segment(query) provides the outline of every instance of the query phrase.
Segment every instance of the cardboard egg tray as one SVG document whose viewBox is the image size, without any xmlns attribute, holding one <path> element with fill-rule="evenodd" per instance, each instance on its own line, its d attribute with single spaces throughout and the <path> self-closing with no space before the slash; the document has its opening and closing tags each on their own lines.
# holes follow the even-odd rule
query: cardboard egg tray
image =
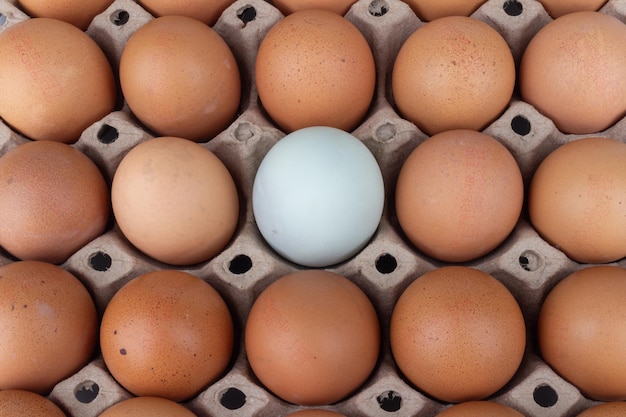
<svg viewBox="0 0 626 417">
<path fill-rule="evenodd" d="M 214 28 L 228 42 L 240 65 L 244 91 L 238 116 L 225 131 L 202 145 L 216 153 L 230 170 L 240 191 L 241 211 L 237 233 L 222 253 L 205 263 L 181 269 L 205 279 L 219 291 L 230 306 L 236 324 L 237 342 L 231 365 L 223 376 L 193 399 L 183 404 L 200 416 L 279 416 L 305 408 L 284 402 L 264 389 L 254 376 L 246 360 L 242 336 L 247 313 L 259 292 L 275 279 L 302 268 L 286 261 L 268 247 L 255 226 L 251 205 L 251 190 L 257 167 L 269 148 L 284 136 L 263 112 L 254 83 L 254 65 L 257 49 L 266 32 L 284 16 L 265 0 L 238 0 L 225 11 Z M 450 406 L 425 396 L 403 379 L 392 358 L 387 334 L 391 310 L 402 291 L 417 277 L 444 264 L 422 255 L 404 239 L 393 210 L 395 180 L 408 153 L 427 137 L 416 126 L 400 117 L 393 106 L 389 79 L 395 57 L 406 37 L 423 24 L 401 0 L 358 0 L 345 16 L 361 30 L 373 49 L 378 71 L 375 99 L 362 124 L 352 133 L 366 144 L 381 165 L 386 187 L 386 206 L 380 226 L 370 243 L 356 256 L 329 269 L 351 279 L 365 291 L 378 310 L 383 335 L 381 359 L 367 382 L 351 396 L 327 408 L 351 416 L 380 417 L 431 417 Z M 576 388 L 561 378 L 543 362 L 536 347 L 535 325 L 542 299 L 561 278 L 583 267 L 538 237 L 524 212 L 511 236 L 492 253 L 466 265 L 480 269 L 502 281 L 516 297 L 524 313 L 528 330 L 527 353 L 515 377 L 489 400 L 505 404 L 527 416 L 570 417 L 597 403 L 583 397 Z M 90 290 L 101 313 L 117 289 L 136 276 L 149 271 L 172 267 L 147 258 L 127 242 L 114 223 L 107 231 L 74 254 L 62 266 L 76 275 Z M 514 95 L 508 109 L 483 132 L 498 139 L 512 152 L 520 167 L 527 187 L 539 162 L 558 145 L 583 136 L 561 134 L 550 120 Z M 92 158 L 110 182 L 122 157 L 135 145 L 153 137 L 132 115 L 125 103 L 120 103 L 118 109 L 86 129 L 74 146 Z M 108 372 L 99 354 L 76 374 L 58 384 L 48 396 L 71 416 L 94 417 L 116 402 L 132 397 Z M 495 28 L 507 41 L 517 63 L 531 37 L 552 19 L 536 0 L 489 0 L 472 15 Z M 133 32 L 153 17 L 132 0 L 116 0 L 107 10 L 95 18 L 87 32 L 108 55 L 115 71 L 125 44 Z M 0 0 L 0 31 L 28 17 L 14 5 L 14 1 Z M 0 122 L 0 155 L 28 140 Z M 600 11 L 626 21 L 626 1 L 609 0 Z M 612 127 L 593 136 L 606 136 L 622 140 L 626 139 L 626 118 Z M 15 260 L 0 249 L 0 266 Z M 626 260 L 614 263 L 626 267 Z"/>
</svg>

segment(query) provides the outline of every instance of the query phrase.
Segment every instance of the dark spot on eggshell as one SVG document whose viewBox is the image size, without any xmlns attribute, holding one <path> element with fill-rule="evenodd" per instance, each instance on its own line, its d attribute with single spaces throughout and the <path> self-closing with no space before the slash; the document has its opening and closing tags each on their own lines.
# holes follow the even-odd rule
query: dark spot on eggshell
<svg viewBox="0 0 626 417">
<path fill-rule="evenodd" d="M 120 354 L 122 355 L 126 355 L 127 353 L 126 349 L 122 348 L 121 350 L 120 348 Z"/>
</svg>

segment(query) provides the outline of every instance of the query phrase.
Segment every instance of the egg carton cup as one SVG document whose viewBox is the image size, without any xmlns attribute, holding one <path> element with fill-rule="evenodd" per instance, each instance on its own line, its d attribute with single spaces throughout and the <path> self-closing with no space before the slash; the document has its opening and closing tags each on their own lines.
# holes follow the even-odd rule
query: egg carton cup
<svg viewBox="0 0 626 417">
<path fill-rule="evenodd" d="M 262 290 L 282 275 L 302 269 L 280 257 L 266 244 L 255 225 L 251 204 L 251 192 L 256 170 L 267 151 L 284 136 L 262 109 L 254 81 L 254 63 L 260 42 L 271 27 L 284 17 L 275 7 L 263 0 L 236 0 L 213 27 L 230 46 L 240 66 L 243 93 L 239 112 L 228 128 L 202 146 L 214 152 L 229 169 L 237 185 L 241 204 L 239 223 L 233 239 L 221 253 L 207 262 L 187 267 L 175 267 L 206 280 L 221 293 L 231 310 L 236 327 L 236 342 L 232 362 L 222 377 L 184 405 L 201 417 L 216 416 L 252 417 L 281 416 L 307 407 L 287 403 L 266 390 L 255 377 L 246 359 L 242 333 L 251 305 Z M 379 315 L 383 335 L 380 359 L 368 381 L 348 398 L 323 408 L 353 416 L 376 417 L 432 417 L 451 405 L 427 397 L 405 380 L 392 359 L 387 328 L 394 304 L 404 289 L 419 275 L 447 264 L 422 255 L 405 239 L 393 210 L 394 182 L 407 155 L 428 136 L 397 113 L 389 86 L 394 59 L 402 44 L 423 22 L 400 0 L 358 0 L 345 16 L 360 29 L 372 48 L 377 68 L 377 86 L 372 106 L 361 124 L 352 133 L 370 149 L 382 169 L 387 200 L 380 225 L 368 245 L 353 258 L 327 269 L 347 277 L 360 286 L 371 299 Z M 587 399 L 573 386 L 556 374 L 540 357 L 535 338 L 535 326 L 542 300 L 557 281 L 586 266 L 575 262 L 537 235 L 524 212 L 510 236 L 496 250 L 477 260 L 463 264 L 491 274 L 505 284 L 519 302 L 526 320 L 528 336 L 526 354 L 515 377 L 489 400 L 505 404 L 530 417 L 572 417 L 598 402 Z M 61 266 L 76 275 L 90 291 L 101 314 L 117 290 L 137 275 L 160 269 L 175 269 L 141 254 L 126 239 L 113 221 L 105 233 L 80 249 Z M 519 164 L 526 188 L 536 168 L 546 155 L 561 144 L 587 136 L 603 136 L 626 140 L 626 117 L 605 131 L 590 135 L 570 135 L 561 133 L 550 120 L 515 94 L 504 113 L 483 131 L 506 145 Z M 125 102 L 121 102 L 117 109 L 85 130 L 74 146 L 92 158 L 101 169 L 109 185 L 122 158 L 132 147 L 155 136 L 134 117 Z M 48 396 L 71 416 L 96 417 L 113 404 L 133 396 L 110 375 L 99 352 L 94 359 L 78 372 L 55 386 Z M 495 28 L 508 43 L 517 64 L 533 35 L 552 20 L 538 1 L 531 0 L 489 0 L 471 15 Z M 116 0 L 109 8 L 94 19 L 86 32 L 99 44 L 116 72 L 123 49 L 131 34 L 154 17 L 132 0 Z M 0 31 L 28 18 L 12 1 L 0 0 Z M 0 121 L 0 154 L 29 141 Z M 609 0 L 600 11 L 626 22 L 626 0 Z M 17 260 L 0 248 L 0 266 Z M 624 259 L 611 264 L 626 266 Z"/>
</svg>

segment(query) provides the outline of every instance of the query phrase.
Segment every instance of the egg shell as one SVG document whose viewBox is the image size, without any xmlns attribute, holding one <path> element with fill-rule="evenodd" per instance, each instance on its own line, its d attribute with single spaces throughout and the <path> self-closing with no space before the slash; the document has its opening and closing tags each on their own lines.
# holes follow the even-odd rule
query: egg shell
<svg viewBox="0 0 626 417">
<path fill-rule="evenodd" d="M 320 270 L 304 270 L 281 277 L 265 289 L 254 302 L 245 325 L 245 344 L 247 357 L 255 374 L 266 387 L 284 400 L 301 405 L 325 405 L 335 403 L 357 389 L 367 379 L 377 362 L 380 349 L 380 327 L 376 311 L 365 293 L 355 284 L 338 274 Z"/>
<path fill-rule="evenodd" d="M 260 44 L 255 65 L 255 80 L 262 106 L 277 125 L 287 133 L 310 126 L 327 126 L 349 131 L 355 128 L 370 107 L 376 85 L 376 71 L 374 59 L 368 42 L 356 26 L 342 16 L 327 10 L 305 9 L 288 15 L 270 29 Z"/>
<path fill-rule="evenodd" d="M 185 16 L 197 19 L 210 26 L 214 25 L 224 10 L 234 2 L 233 0 L 220 0 L 207 2 L 202 0 L 145 0 L 140 0 L 138 3 L 149 12 L 156 17 L 174 15 Z"/>
<path fill-rule="evenodd" d="M 158 397 L 136 397 L 122 401 L 109 408 L 102 413 L 99 417 L 195 417 L 196 415 L 182 405 L 170 400 Z"/>
<path fill-rule="evenodd" d="M 408 153 L 427 136 L 394 111 L 386 85 L 399 44 L 421 23 L 404 2 L 392 0 L 357 1 L 345 16 L 357 25 L 371 44 L 377 64 L 377 92 L 373 106 L 353 133 L 367 145 L 380 163 L 388 197 L 392 196 L 395 178 Z M 583 267 L 540 238 L 523 215 L 511 236 L 492 253 L 470 264 L 493 275 L 506 284 L 518 298 L 529 326 L 535 325 L 539 306 L 548 289 L 569 273 Z M 381 326 L 387 325 L 391 308 L 402 289 L 417 276 L 442 265 L 411 248 L 403 238 L 390 203 L 385 209 L 379 230 L 363 250 L 342 264 L 327 269 L 346 275 L 366 291 L 381 314 Z M 234 313 L 241 323 L 259 290 L 286 273 L 298 269 L 269 249 L 254 226 L 250 204 L 245 204 L 241 222 L 231 243 L 216 258 L 184 269 L 208 280 L 230 299 Z M 571 417 L 597 403 L 585 397 L 574 387 L 557 374 L 537 355 L 534 332 L 528 332 L 529 349 L 518 372 L 508 385 L 488 400 L 515 408 L 526 416 Z M 283 136 L 259 106 L 254 83 L 245 84 L 242 112 L 228 128 L 203 146 L 212 150 L 225 162 L 240 188 L 243 202 L 248 201 L 255 172 L 264 154 Z M 350 416 L 383 417 L 391 414 L 432 417 L 449 406 L 417 392 L 402 378 L 390 356 L 387 337 L 383 331 L 382 358 L 365 385 L 344 400 L 325 408 Z M 63 263 L 64 268 L 75 272 L 92 289 L 100 305 L 104 305 L 122 284 L 142 272 L 160 269 L 163 265 L 140 253 L 127 242 L 116 227 L 88 244 Z M 284 402 L 265 390 L 251 372 L 241 345 L 235 358 L 223 377 L 184 405 L 198 415 L 231 416 L 284 415 L 304 408 Z M 526 182 L 546 154 L 572 138 L 558 131 L 551 120 L 515 95 L 506 111 L 484 130 L 508 146 L 519 163 Z M 72 416 L 95 417 L 111 405 L 129 397 L 129 393 L 114 380 L 98 357 L 69 378 L 56 385 L 50 397 Z M 247 77 L 254 72 L 254 58 L 263 35 L 283 16 L 265 0 L 237 1 L 225 11 L 214 27 L 229 42 Z M 124 107 L 90 126 L 75 145 L 103 164 L 106 172 L 114 172 L 123 154 L 135 145 L 151 136 Z M 517 62 L 529 38 L 551 19 L 537 0 L 502 1 L 489 0 L 471 16 L 495 27 L 508 42 Z M 153 17 L 132 0 L 116 0 L 108 10 L 95 18 L 87 33 L 99 42 L 114 64 L 129 34 Z M 27 17 L 6 0 L 0 0 L 0 32 Z M 27 140 L 0 120 L 0 155 Z M 611 0 L 600 11 L 625 19 L 624 2 Z M 622 120 L 601 134 L 622 139 L 626 133 L 626 123 Z M 16 260 L 0 249 L 0 264 L 12 263 Z"/>
<path fill-rule="evenodd" d="M 622 415 L 626 412 L 626 403 L 622 402 L 607 402 L 609 403 L 599 404 L 594 406 L 584 411 L 575 417 L 618 417 Z"/>
<path fill-rule="evenodd" d="M 437 417 L 524 417 L 522 414 L 515 410 L 499 403 L 484 401 L 472 401 L 454 405 L 438 414 Z"/>
<path fill-rule="evenodd" d="M 18 0 L 17 5 L 31 17 L 44 17 L 58 19 L 72 24 L 82 30 L 86 30 L 95 16 L 101 13 L 113 3 L 113 0 L 99 0 L 86 2 L 80 1 L 58 0 Z"/>
<path fill-rule="evenodd" d="M 92 359 L 97 340 L 98 320 L 94 303 L 88 291 L 74 275 L 58 266 L 41 261 L 18 261 L 0 267 L 0 291 L 3 295 L 1 302 L 0 329 L 0 337 L 3 342 L 0 346 L 0 389 L 23 389 L 46 395 L 51 391 L 56 384 L 78 371 Z"/>
<path fill-rule="evenodd" d="M 288 15 L 297 11 L 303 10 L 316 9 L 327 10 L 343 16 L 356 1 L 357 0 L 280 0 L 273 0 L 272 4 L 280 10 L 284 15 Z"/>
<path fill-rule="evenodd" d="M 39 394 L 25 390 L 4 389 L 0 391 L 0 417 L 12 417 L 16 416 L 29 417 L 66 417 L 66 415 L 54 402 Z"/>
<path fill-rule="evenodd" d="M 552 120 L 562 132 L 576 134 L 589 134 L 604 131 L 626 115 L 626 80 L 623 76 L 626 63 L 626 24 L 615 17 L 607 14 L 593 11 L 581 11 L 564 15 L 545 26 L 532 38 L 523 55 L 519 70 L 519 85 L 522 98 Z"/>
<path fill-rule="evenodd" d="M 116 83 L 111 67 L 105 55 L 97 43 L 82 31 L 72 24 L 52 18 L 33 18 L 21 21 L 4 30 L 0 37 L 0 89 L 3 93 L 0 97 L 0 117 L 23 135 L 35 140 L 48 140 L 70 143 L 75 142 L 86 128 L 106 115 L 114 109 L 117 94 Z"/>
<path fill-rule="evenodd" d="M 417 15 L 421 19 L 425 21 L 430 21 L 447 16 L 470 16 L 480 6 L 487 1 L 485 0 L 405 0 L 406 3 L 410 5 L 412 9 Z"/>
<path fill-rule="evenodd" d="M 485 399 L 503 387 L 515 374 L 523 358 L 526 342 L 526 330 L 522 312 L 515 298 L 501 282 L 484 272 L 463 266 L 449 266 L 436 269 L 418 277 L 404 290 L 394 307 L 390 323 L 390 341 L 394 359 L 403 375 L 421 391 L 442 401 L 456 403 Z"/>
<path fill-rule="evenodd" d="M 538 321 L 538 340 L 540 350 L 545 361 L 589 398 L 602 401 L 622 401 L 626 399 L 624 384 L 626 364 L 621 353 L 626 345 L 623 318 L 626 314 L 622 301 L 626 290 L 626 269 L 616 266 L 603 266 L 586 267 L 569 275 L 558 283 L 549 293 L 543 303 Z M 601 350 L 602 355 L 593 354 Z"/>
<path fill-rule="evenodd" d="M 608 2 L 605 0 L 539 0 L 550 16 L 555 19 L 566 14 L 581 11 L 597 11 Z"/>
<path fill-rule="evenodd" d="M 156 396 L 178 402 L 190 399 L 217 379 L 226 368 L 233 353 L 234 335 L 233 322 L 228 307 L 218 292 L 209 284 L 197 277 L 181 271 L 161 270 L 140 275 L 121 288 L 110 301 L 103 315 L 100 330 L 100 342 L 103 358 L 108 369 L 120 384 L 136 396 Z"/>
<path fill-rule="evenodd" d="M 65 261 L 83 246 L 105 232 L 110 214 L 110 201 L 109 188 L 97 165 L 86 155 L 67 144 L 50 141 L 31 141 L 23 144 L 0 157 L 0 246 L 18 258 L 24 260 L 37 260 L 59 264 Z"/>
</svg>

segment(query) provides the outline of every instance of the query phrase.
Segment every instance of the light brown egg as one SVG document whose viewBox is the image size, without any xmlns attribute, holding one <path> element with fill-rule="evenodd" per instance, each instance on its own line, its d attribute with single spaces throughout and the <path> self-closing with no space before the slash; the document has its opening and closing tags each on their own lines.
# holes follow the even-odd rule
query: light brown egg
<svg viewBox="0 0 626 417">
<path fill-rule="evenodd" d="M 245 329 L 245 346 L 247 358 L 254 373 L 265 386 L 277 396 L 292 403 L 303 405 L 322 405 L 331 404 L 343 399 L 363 384 L 372 372 L 377 361 L 380 347 L 380 329 L 376 311 L 367 296 L 356 284 L 344 277 L 332 272 L 320 270 L 304 270 L 286 275 L 273 282 L 258 297 L 251 308 Z"/>
<path fill-rule="evenodd" d="M 447 16 L 469 16 L 487 0 L 404 0 L 422 21 L 430 21 Z"/>
<path fill-rule="evenodd" d="M 626 66 L 626 24 L 614 17 L 604 13 L 584 11 L 564 15 L 543 27 L 531 40 L 522 57 L 519 72 L 519 84 L 522 98 L 554 122 L 558 129 L 564 133 L 587 134 L 605 130 L 622 118 L 626 112 L 626 78 L 623 71 Z"/>
<path fill-rule="evenodd" d="M 39 394 L 25 390 L 0 390 L 0 417 L 66 417 L 66 415 L 54 402 Z"/>
<path fill-rule="evenodd" d="M 402 45 L 395 60 L 392 75 L 393 99 L 402 116 L 417 125 L 425 134 L 432 135 L 446 130 L 459 129 L 482 130 L 505 110 L 512 96 L 516 76 L 514 59 L 506 41 L 495 29 L 480 20 L 463 16 L 450 16 L 437 19 L 421 26 Z"/>
<path fill-rule="evenodd" d="M 116 380 L 129 391 L 138 396 L 157 396 L 178 402 L 192 398 L 218 378 L 228 366 L 233 352 L 234 336 L 233 321 L 227 305 L 219 293 L 209 284 L 201 279 L 186 272 L 170 270 L 159 270 L 138 276 L 123 286 L 111 299 L 103 314 L 100 330 L 100 342 L 103 358 L 108 369 Z"/>
<path fill-rule="evenodd" d="M 344 16 L 350 8 L 357 0 L 273 0 L 272 4 L 280 10 L 284 15 L 288 15 L 297 11 L 315 9 L 327 10 Z"/>
<path fill-rule="evenodd" d="M 164 398 L 156 397 L 136 397 L 120 401 L 107 409 L 98 417 L 197 417 L 194 413 L 187 408 L 180 404 Z"/>
<path fill-rule="evenodd" d="M 626 205 L 626 144 L 614 139 L 596 137 L 575 140 L 560 146 L 547 156 L 536 170 L 529 187 L 528 208 L 532 225 L 543 238 L 577 262 L 586 263 L 606 263 L 626 257 L 626 242 L 623 231 L 626 227 L 626 218 L 624 212 Z"/>
<path fill-rule="evenodd" d="M 607 402 L 609 403 L 599 404 L 591 407 L 577 415 L 576 417 L 621 417 L 626 415 L 626 402 Z"/>
<path fill-rule="evenodd" d="M 495 402 L 483 401 L 472 401 L 455 405 L 438 414 L 437 417 L 524 417 L 521 413 L 509 407 Z"/>
<path fill-rule="evenodd" d="M 396 184 L 395 204 L 397 217 L 403 231 L 416 248 L 437 259 L 449 262 L 462 262 L 472 260 L 491 252 L 509 235 L 515 226 L 521 213 L 524 196 L 524 187 L 521 173 L 516 161 L 507 148 L 495 139 L 483 133 L 467 130 L 456 130 L 439 133 L 424 141 L 414 149 L 402 166 Z"/>
<path fill-rule="evenodd" d="M 566 14 L 581 11 L 598 11 L 608 0 L 538 0 L 553 19 L 555 19 Z"/>
<path fill-rule="evenodd" d="M 93 19 L 113 3 L 113 0 L 92 0 L 88 1 L 72 0 L 17 0 L 17 5 L 26 13 L 32 17 L 42 17 L 53 18 L 73 24 L 82 30 L 86 30 Z"/>
<path fill-rule="evenodd" d="M 370 106 L 373 97 L 376 81 L 376 70 L 372 52 L 366 39 L 356 26 L 340 15 L 326 10 L 303 10 L 291 14 L 280 21 L 271 28 L 261 43 L 256 60 L 256 84 L 262 105 L 276 124 L 287 133 L 308 126 L 328 126 L 350 131 L 362 120 Z"/>
<path fill-rule="evenodd" d="M 105 231 L 110 211 L 109 189 L 102 174 L 92 160 L 80 151 L 67 144 L 49 141 L 35 141 L 26 143 L 10 150 L 0 158 L 0 246 L 21 260 L 38 260 L 59 264 L 66 260 L 79 249 Z"/>
<path fill-rule="evenodd" d="M 194 18 L 210 26 L 214 25 L 227 7 L 234 3 L 234 0 L 213 0 L 209 1 L 203 0 L 140 0 L 137 2 L 153 15 L 159 17 L 163 16 L 178 15 Z"/>
<path fill-rule="evenodd" d="M 34 140 L 48 140 L 69 143 L 75 142 L 86 128 L 113 111 L 116 99 L 116 84 L 111 67 L 101 48 L 85 33 L 72 24 L 51 18 L 32 18 L 15 24 L 0 34 L 0 116 L 9 125 L 20 133 Z"/>
<path fill-rule="evenodd" d="M 502 283 L 490 275 L 479 270 L 463 266 L 447 266 L 428 272 L 414 280 L 402 293 L 393 310 L 390 325 L 390 340 L 393 356 L 402 374 L 419 390 L 441 401 L 456 403 L 484 399 L 504 386 L 515 374 L 523 358 L 526 342 L 526 334 L 524 318 L 516 299 Z"/>
<path fill-rule="evenodd" d="M 98 327 L 98 319 L 95 305 L 88 291 L 78 279 L 69 272 L 59 267 L 48 263 L 36 261 L 18 261 L 0 267 L 0 338 L 0 389 L 23 389 L 47 395 L 56 384 L 75 373 L 91 359 L 95 349 Z"/>
<path fill-rule="evenodd" d="M 233 119 L 238 109 L 241 95 L 241 83 L 238 65 L 230 48 L 218 33 L 201 21 L 185 16 L 163 16 L 150 21 L 138 29 L 127 42 L 121 56 L 119 74 L 122 91 L 129 107 L 139 120 L 159 136 L 176 136 L 200 142 L 209 140 L 226 128 Z"/>
<path fill-rule="evenodd" d="M 195 142 L 180 138 L 163 137 L 148 140 L 136 146 L 127 153 L 119 165 L 113 179 L 111 194 L 113 211 L 118 225 L 126 238 L 140 250 L 157 260 L 174 265 L 188 265 L 206 261 L 219 253 L 226 245 L 234 234 L 239 218 L 239 199 L 236 186 L 227 168 L 215 154 Z"/>
<path fill-rule="evenodd" d="M 626 400 L 626 359 L 623 353 L 626 348 L 626 306 L 624 302 L 626 295 L 626 269 L 615 266 L 592 266 L 572 273 L 557 284 L 548 294 L 542 305 L 538 321 L 538 341 L 541 354 L 548 365 L 582 392 L 588 398 L 603 401 L 619 401 Z"/>
</svg>

